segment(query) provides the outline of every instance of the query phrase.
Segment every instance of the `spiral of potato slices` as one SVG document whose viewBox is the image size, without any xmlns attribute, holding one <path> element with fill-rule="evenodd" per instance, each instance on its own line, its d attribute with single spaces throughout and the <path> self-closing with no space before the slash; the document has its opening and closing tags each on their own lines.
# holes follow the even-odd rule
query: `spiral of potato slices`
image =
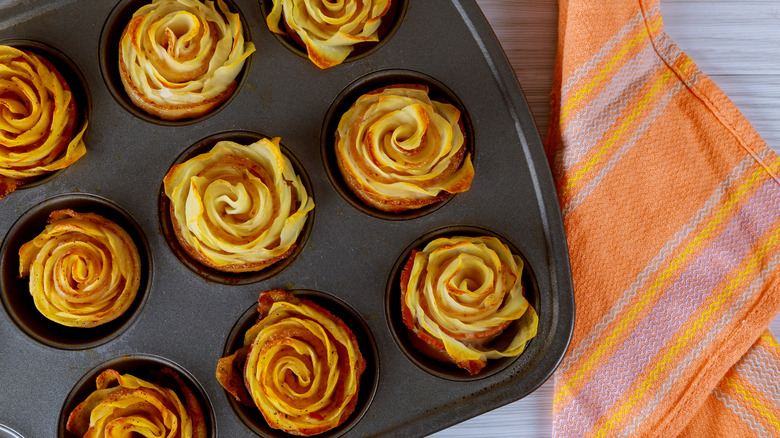
<svg viewBox="0 0 780 438">
<path fill-rule="evenodd" d="M 273 7 L 266 19 L 269 29 L 275 33 L 288 34 L 288 29 L 291 36 L 305 46 L 310 60 L 320 68 L 325 69 L 342 63 L 353 50 L 355 44 L 366 42 L 375 42 L 379 40 L 378 30 L 391 5 L 391 0 L 273 0 Z"/>
<path fill-rule="evenodd" d="M 210 111 L 229 97 L 237 85 L 236 79 L 246 60 L 255 50 L 253 43 L 244 41 L 244 33 L 238 13 L 231 13 L 222 0 L 217 0 L 218 11 L 213 1 L 185 0 L 155 0 L 137 10 L 122 34 L 119 51 L 119 67 L 121 80 L 126 91 L 134 104 L 149 113 L 166 120 L 173 120 L 198 117 Z"/>
<path fill-rule="evenodd" d="M 210 152 L 200 155 L 172 167 L 164 179 L 164 190 L 171 202 L 171 218 L 177 238 L 187 253 L 204 265 L 224 272 L 243 272 L 258 271 L 288 256 L 294 249 L 314 203 L 289 160 L 281 151 L 278 138 L 264 139 L 246 146 L 230 141 L 219 141 Z"/>
<path fill-rule="evenodd" d="M 162 376 L 176 385 L 163 386 L 144 380 L 129 374 L 121 374 L 113 369 L 104 370 L 96 379 L 96 389 L 70 413 L 66 426 L 67 430 L 80 438 L 127 437 L 135 436 L 151 438 L 161 437 L 184 438 L 206 438 L 208 433 L 202 409 L 196 397 L 176 372 L 168 368 L 163 368 L 160 372 Z"/>
<path fill-rule="evenodd" d="M 37 309 L 45 317 L 64 326 L 90 328 L 109 322 L 121 316 L 130 306 L 136 297 L 141 279 L 141 262 L 137 248 L 128 233 L 112 221 L 93 213 L 78 213 L 71 210 L 58 210 L 50 213 L 49 222 L 43 232 L 30 241 L 22 245 L 19 251 L 20 261 L 20 276 L 29 276 L 29 289 Z"/>
<path fill-rule="evenodd" d="M 404 324 L 426 343 L 449 356 L 454 363 L 474 375 L 487 365 L 487 359 L 516 356 L 522 353 L 528 341 L 536 335 L 539 317 L 524 296 L 522 281 L 523 261 L 497 238 L 488 236 L 439 238 L 427 244 L 422 251 L 414 251 L 405 268 L 401 279 L 402 301 L 402 313 Z M 486 345 L 517 319 L 519 323 L 516 333 L 507 346 L 499 351 Z"/>
<path fill-rule="evenodd" d="M 0 199 L 28 180 L 68 167 L 86 153 L 86 147 L 82 139 L 86 126 L 77 127 L 78 109 L 68 84 L 52 64 L 36 54 L 0 44 Z"/>
<path fill-rule="evenodd" d="M 217 375 L 221 384 L 241 402 L 243 397 L 236 393 L 247 391 L 250 399 L 260 410 L 269 426 L 296 435 L 309 436 L 325 432 L 342 424 L 355 409 L 362 374 L 367 366 L 361 353 L 355 336 L 342 320 L 309 300 L 297 298 L 283 290 L 261 292 L 258 308 L 261 318 L 245 335 L 244 350 L 220 360 Z M 242 362 L 246 355 L 245 363 L 236 365 L 236 357 L 243 356 L 237 361 Z M 243 379 L 238 377 L 243 369 Z"/>
<path fill-rule="evenodd" d="M 337 163 L 348 186 L 362 201 L 375 208 L 389 212 L 399 212 L 422 207 L 443 200 L 447 193 L 463 192 L 469 189 L 474 176 L 474 170 L 470 155 L 467 151 L 459 111 L 452 105 L 430 100 L 427 86 L 408 85 L 383 88 L 361 96 L 340 120 L 336 136 Z"/>
</svg>

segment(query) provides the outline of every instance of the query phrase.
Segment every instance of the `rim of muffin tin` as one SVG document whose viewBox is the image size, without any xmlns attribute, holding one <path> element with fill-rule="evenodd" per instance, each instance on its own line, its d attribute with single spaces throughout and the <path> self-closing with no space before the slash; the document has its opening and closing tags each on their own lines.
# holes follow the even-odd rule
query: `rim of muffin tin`
<svg viewBox="0 0 780 438">
<path fill-rule="evenodd" d="M 74 62 L 61 50 L 49 44 L 34 40 L 13 38 L 0 40 L 0 45 L 6 45 L 19 49 L 29 51 L 45 59 L 59 72 L 68 84 L 76 106 L 77 114 L 77 122 L 74 128 L 74 136 L 87 124 L 82 140 L 86 141 L 92 127 L 92 97 L 87 83 L 83 74 Z M 50 181 L 68 168 L 64 168 L 32 179 L 16 188 L 18 190 L 40 186 Z"/>
<path fill-rule="evenodd" d="M 383 211 L 368 205 L 355 195 L 347 185 L 337 164 L 335 135 L 341 117 L 362 95 L 386 86 L 411 84 L 428 86 L 428 95 L 432 100 L 450 104 L 456 107 L 460 113 L 467 153 L 471 156 L 472 163 L 476 166 L 475 137 L 473 126 L 468 112 L 462 102 L 454 92 L 442 82 L 422 72 L 405 69 L 385 69 L 373 72 L 360 77 L 343 89 L 332 102 L 324 118 L 320 136 L 320 151 L 325 172 L 330 183 L 337 193 L 350 205 L 357 210 L 371 217 L 392 221 L 402 221 L 420 218 L 436 211 L 445 205 L 458 194 L 445 193 L 445 198 L 441 201 L 418 208 L 396 213 Z"/>
<path fill-rule="evenodd" d="M 308 242 L 313 226 L 316 209 L 316 202 L 311 181 L 301 162 L 280 140 L 280 148 L 282 152 L 290 161 L 295 172 L 299 177 L 309 196 L 315 200 L 315 208 L 308 212 L 306 222 L 298 237 L 296 246 L 288 256 L 259 271 L 239 273 L 225 272 L 204 265 L 188 254 L 179 242 L 175 234 L 171 217 L 171 203 L 164 190 L 164 183 L 161 182 L 158 198 L 158 215 L 160 229 L 169 249 L 180 262 L 192 272 L 209 281 L 227 285 L 239 285 L 255 283 L 269 279 L 279 274 L 293 264 Z M 228 140 L 244 145 L 248 145 L 264 138 L 273 138 L 257 132 L 245 130 L 233 130 L 212 134 L 197 141 L 179 154 L 169 167 L 169 171 L 174 166 L 211 150 L 219 141 Z"/>
<path fill-rule="evenodd" d="M 376 342 L 367 324 L 351 306 L 344 301 L 328 293 L 310 289 L 294 289 L 286 291 L 297 297 L 310 300 L 342 320 L 356 337 L 361 354 L 366 361 L 366 368 L 361 377 L 358 399 L 355 409 L 344 423 L 335 428 L 315 436 L 329 438 L 343 436 L 357 424 L 364 416 L 375 397 L 378 388 L 380 363 Z M 228 392 L 223 389 L 225 397 L 231 409 L 244 426 L 259 436 L 274 438 L 284 438 L 294 436 L 283 431 L 271 428 L 267 423 L 257 406 L 246 406 L 238 402 Z M 229 356 L 243 346 L 244 333 L 258 321 L 257 302 L 255 302 L 239 316 L 226 338 L 221 357 Z"/>
<path fill-rule="evenodd" d="M 394 36 L 404 19 L 408 6 L 409 0 L 393 0 L 390 5 L 390 9 L 383 19 L 378 30 L 378 36 L 379 40 L 376 42 L 365 42 L 354 45 L 354 49 L 341 64 L 347 63 L 365 58 L 373 54 Z M 309 59 L 308 53 L 306 48 L 299 37 L 290 35 L 291 31 L 284 21 L 284 14 L 280 21 L 280 28 L 287 30 L 289 34 L 278 34 L 267 28 L 267 18 L 273 7 L 274 0 L 257 0 L 260 6 L 262 22 L 262 26 L 266 28 L 281 45 L 291 52 L 307 60 L 308 63 L 314 65 Z M 329 68 L 334 68 L 338 65 Z"/>
<path fill-rule="evenodd" d="M 175 120 L 166 120 L 148 113 L 134 104 L 126 92 L 121 80 L 118 63 L 121 37 L 127 24 L 138 9 L 150 3 L 150 0 L 124 0 L 115 5 L 103 25 L 99 39 L 99 63 L 101 75 L 108 91 L 117 104 L 129 113 L 138 118 L 147 122 L 164 126 L 184 126 L 199 123 L 215 115 L 227 107 L 235 98 L 246 83 L 252 59 L 254 54 L 246 58 L 241 71 L 235 79 L 237 84 L 231 95 L 210 111 L 198 117 Z M 245 16 L 233 0 L 223 0 L 231 12 L 238 14 L 242 27 L 245 42 L 252 42 L 250 31 Z"/>
<path fill-rule="evenodd" d="M 6 426 L 0 423 L 0 438 L 23 438 L 23 437 L 20 433 L 8 426 Z"/>
<path fill-rule="evenodd" d="M 108 369 L 113 369 L 122 374 L 129 374 L 148 381 L 154 381 L 154 373 L 166 367 L 171 369 L 177 373 L 192 392 L 200 404 L 208 433 L 207 436 L 212 437 L 218 436 L 215 412 L 207 393 L 198 380 L 185 368 L 172 360 L 156 355 L 141 353 L 136 353 L 115 357 L 99 364 L 82 376 L 74 385 L 64 400 L 58 416 L 57 433 L 57 438 L 77 438 L 66 430 L 67 421 L 70 413 L 96 389 L 95 381 L 98 375 Z"/>
<path fill-rule="evenodd" d="M 143 309 L 150 294 L 153 274 L 151 250 L 143 230 L 129 213 L 113 201 L 95 195 L 79 193 L 68 193 L 49 198 L 32 207 L 19 217 L 7 232 L 0 250 L 0 300 L 12 322 L 26 335 L 37 342 L 50 347 L 63 350 L 80 350 L 99 346 L 115 339 L 127 330 L 137 319 Z M 141 261 L 141 280 L 137 294 L 131 306 L 121 315 L 113 321 L 91 328 L 68 327 L 49 320 L 38 311 L 29 292 L 28 278 L 19 278 L 19 248 L 25 243 L 33 239 L 45 229 L 50 212 L 61 209 L 71 209 L 80 213 L 90 212 L 98 214 L 116 223 L 130 235 L 137 248 Z"/>
<path fill-rule="evenodd" d="M 497 238 L 510 249 L 513 254 L 519 256 L 523 261 L 522 281 L 524 289 L 524 296 L 532 307 L 539 313 L 540 293 L 535 275 L 526 257 L 511 240 L 493 231 L 478 226 L 452 225 L 433 230 L 416 239 L 400 254 L 393 266 L 385 288 L 385 315 L 389 330 L 397 346 L 409 360 L 421 369 L 439 378 L 455 381 L 472 381 L 484 379 L 507 370 L 528 351 L 534 341 L 540 334 L 528 341 L 522 353 L 518 356 L 495 359 L 489 359 L 486 366 L 478 373 L 474 375 L 452 363 L 445 363 L 427 355 L 416 346 L 423 342 L 403 323 L 401 311 L 401 295 L 400 280 L 403 269 L 410 257 L 413 250 L 421 250 L 430 242 L 438 238 L 461 236 L 475 237 L 480 236 L 489 236 Z M 518 320 L 514 322 L 488 345 L 508 343 L 517 331 Z"/>
</svg>

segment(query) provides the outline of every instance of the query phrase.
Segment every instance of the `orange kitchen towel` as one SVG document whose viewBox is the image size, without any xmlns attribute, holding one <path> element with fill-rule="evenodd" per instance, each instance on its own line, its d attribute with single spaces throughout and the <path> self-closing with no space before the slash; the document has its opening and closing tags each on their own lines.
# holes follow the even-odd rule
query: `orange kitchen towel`
<svg viewBox="0 0 780 438">
<path fill-rule="evenodd" d="M 555 180 L 569 244 L 577 310 L 572 343 L 555 376 L 553 435 L 559 437 L 780 436 L 780 347 L 766 328 L 780 310 L 780 160 L 730 101 L 664 33 L 659 0 L 560 0 L 559 43 L 553 98 L 553 119 L 545 144 Z"/>
</svg>

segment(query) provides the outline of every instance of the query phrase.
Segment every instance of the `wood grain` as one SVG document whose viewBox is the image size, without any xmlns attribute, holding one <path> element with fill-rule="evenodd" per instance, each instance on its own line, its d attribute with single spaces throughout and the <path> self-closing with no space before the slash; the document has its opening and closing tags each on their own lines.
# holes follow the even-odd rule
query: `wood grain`
<svg viewBox="0 0 780 438">
<path fill-rule="evenodd" d="M 774 150 L 780 152 L 780 3 L 775 0 L 662 0 L 661 6 L 666 31 L 675 41 L 713 81 L 721 87 Z M 502 45 L 524 91 L 538 128 L 543 138 L 549 124 L 550 96 L 557 40 L 557 22 L 558 6 L 556 0 L 477 0 Z M 530 396 L 432 435 L 437 438 L 509 437 L 518 438 L 542 438 L 551 436 L 553 384 L 552 378 Z M 780 337 L 780 317 L 770 325 L 774 335 Z"/>
</svg>

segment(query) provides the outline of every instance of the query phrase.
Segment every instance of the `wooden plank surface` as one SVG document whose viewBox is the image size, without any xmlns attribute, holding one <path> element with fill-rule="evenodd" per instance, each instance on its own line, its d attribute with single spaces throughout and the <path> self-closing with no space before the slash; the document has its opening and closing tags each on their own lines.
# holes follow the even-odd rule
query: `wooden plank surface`
<svg viewBox="0 0 780 438">
<path fill-rule="evenodd" d="M 660 0 L 666 31 L 675 41 L 713 81 L 721 87 L 774 150 L 780 152 L 780 3 L 776 0 Z M 558 8 L 556 0 L 477 0 L 500 41 L 518 77 L 542 137 L 548 128 L 550 108 L 549 101 L 557 41 L 557 20 Z M 530 396 L 432 435 L 437 438 L 484 437 L 542 438 L 551 436 L 553 383 L 551 379 Z M 774 335 L 780 337 L 780 317 L 770 325 Z"/>
</svg>

